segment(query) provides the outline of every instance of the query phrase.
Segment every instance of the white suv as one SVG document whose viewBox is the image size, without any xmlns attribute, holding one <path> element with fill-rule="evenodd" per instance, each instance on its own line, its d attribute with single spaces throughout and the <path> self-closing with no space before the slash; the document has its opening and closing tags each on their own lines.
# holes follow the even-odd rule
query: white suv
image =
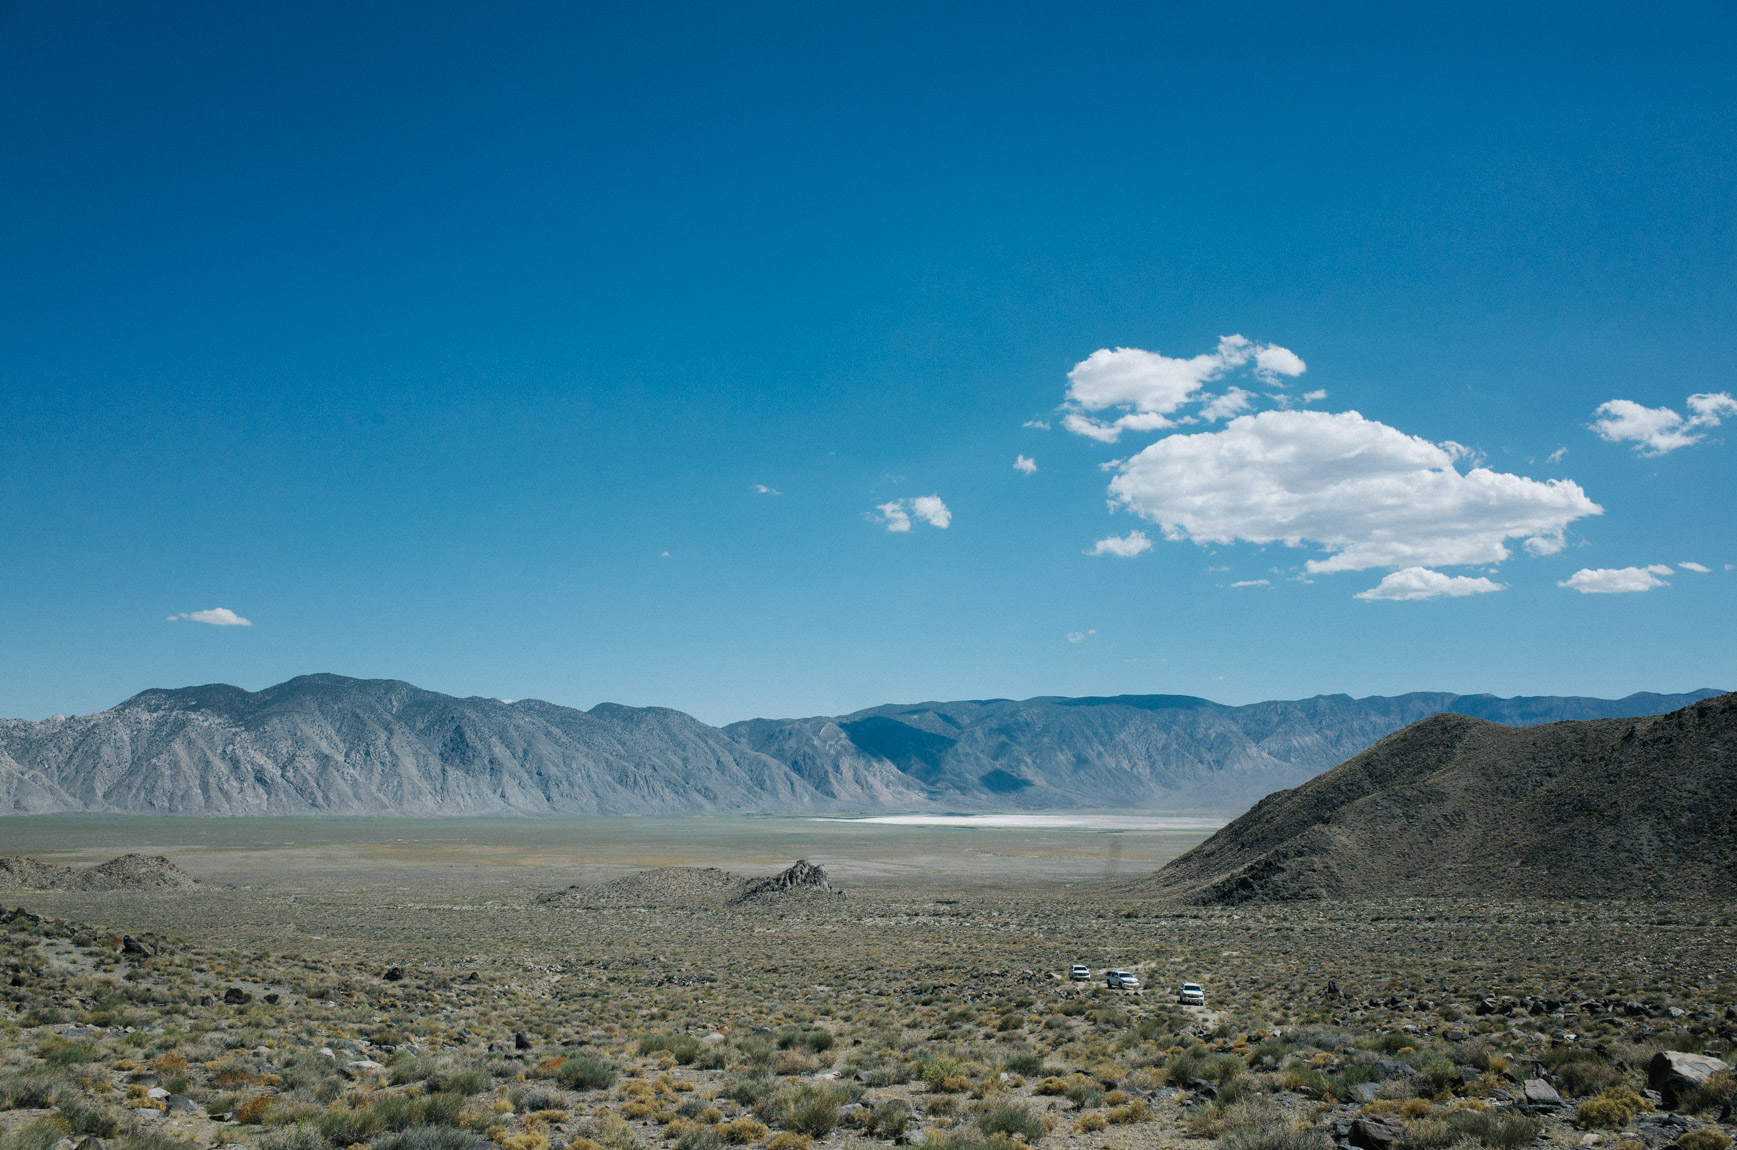
<svg viewBox="0 0 1737 1150">
<path fill-rule="evenodd" d="M 1089 967 L 1083 964 L 1075 964 L 1070 967 L 1069 976 L 1071 981 L 1087 981 L 1090 977 L 1090 971 Z"/>
<path fill-rule="evenodd" d="M 1183 1005 L 1205 1006 L 1204 990 L 1198 983 L 1186 982 L 1181 986 L 1178 996 L 1178 1002 Z"/>
<path fill-rule="evenodd" d="M 1105 973 L 1106 986 L 1111 989 L 1137 990 L 1140 986 L 1138 978 L 1130 972 L 1112 969 Z"/>
</svg>

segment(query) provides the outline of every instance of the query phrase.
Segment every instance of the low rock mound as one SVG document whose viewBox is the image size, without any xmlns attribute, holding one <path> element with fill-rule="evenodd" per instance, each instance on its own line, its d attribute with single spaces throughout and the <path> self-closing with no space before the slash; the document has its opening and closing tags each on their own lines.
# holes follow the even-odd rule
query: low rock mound
<svg viewBox="0 0 1737 1150">
<path fill-rule="evenodd" d="M 544 904 L 604 908 L 712 909 L 822 894 L 836 896 L 823 868 L 802 859 L 780 874 L 753 880 L 718 868 L 671 867 L 651 869 L 593 886 L 575 886 L 539 896 L 537 901 Z"/>
<path fill-rule="evenodd" d="M 22 856 L 0 857 L 0 885 L 10 889 L 50 890 L 71 889 L 70 884 L 79 873 L 72 868 L 45 863 Z"/>
<path fill-rule="evenodd" d="M 540 896 L 538 902 L 550 904 L 597 907 L 706 908 L 725 905 L 739 898 L 750 884 L 750 880 L 718 868 L 668 867 L 648 870 L 593 886 L 575 886 Z"/>
<path fill-rule="evenodd" d="M 83 891 L 154 890 L 192 890 L 197 884 L 191 876 L 162 856 L 144 856 L 134 852 L 82 871 L 20 856 L 0 857 L 0 886 L 16 889 Z"/>
</svg>

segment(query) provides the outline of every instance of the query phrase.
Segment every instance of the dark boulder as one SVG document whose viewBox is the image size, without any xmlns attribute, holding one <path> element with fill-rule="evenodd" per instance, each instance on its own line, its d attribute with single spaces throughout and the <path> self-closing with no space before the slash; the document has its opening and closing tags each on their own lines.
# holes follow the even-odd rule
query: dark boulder
<svg viewBox="0 0 1737 1150">
<path fill-rule="evenodd" d="M 1729 1064 L 1715 1057 L 1668 1050 L 1657 1053 L 1647 1064 L 1648 1083 L 1650 1088 L 1657 1091 L 1666 1106 L 1675 1108 L 1682 1093 L 1704 1083 L 1715 1074 L 1732 1069 Z"/>
</svg>

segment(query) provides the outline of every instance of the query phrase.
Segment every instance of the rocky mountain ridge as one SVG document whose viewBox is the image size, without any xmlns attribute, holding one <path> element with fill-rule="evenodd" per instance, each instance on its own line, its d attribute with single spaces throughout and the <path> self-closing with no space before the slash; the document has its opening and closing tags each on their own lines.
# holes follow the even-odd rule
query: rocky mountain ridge
<svg viewBox="0 0 1737 1150">
<path fill-rule="evenodd" d="M 1271 794 L 1198 847 L 1132 887 L 1130 892 L 1198 904 L 1264 903 L 1339 897 L 1490 896 L 1728 898 L 1737 893 L 1737 694 L 1726 694 L 1662 716 L 1565 722 L 1518 729 L 1449 713 L 1423 719 L 1297 788 Z"/>
<path fill-rule="evenodd" d="M 841 717 L 747 721 L 716 729 L 676 710 L 603 703 L 586 712 L 541 701 L 451 697 L 393 680 L 362 680 L 327 674 L 303 676 L 255 693 L 227 685 L 147 690 L 104 712 L 39 721 L 0 720 L 0 813 L 111 812 L 206 815 L 621 815 L 1099 808 L 1242 808 L 1275 789 L 1295 785 L 1425 715 L 1460 709 L 1511 722 L 1660 713 L 1715 692 L 1605 700 L 1417 694 L 1356 700 L 1343 695 L 1233 707 L 1189 696 L 1058 697 L 884 706 Z"/>
</svg>

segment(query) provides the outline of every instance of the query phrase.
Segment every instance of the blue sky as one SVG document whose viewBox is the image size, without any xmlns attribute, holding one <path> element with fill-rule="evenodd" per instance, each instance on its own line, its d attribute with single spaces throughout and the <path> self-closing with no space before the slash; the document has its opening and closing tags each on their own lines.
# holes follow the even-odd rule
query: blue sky
<svg viewBox="0 0 1737 1150">
<path fill-rule="evenodd" d="M 0 715 L 99 710 L 142 688 L 227 680 L 255 689 L 312 670 L 400 678 L 456 694 L 673 705 L 710 720 L 821 713 L 923 698 L 1179 691 L 1225 700 L 1430 690 L 1600 694 L 1737 686 L 1732 627 L 1737 558 L 1733 330 L 1737 309 L 1737 14 L 1727 6 L 1385 6 L 915 5 L 304 5 L 7 5 L 0 33 Z"/>
</svg>

